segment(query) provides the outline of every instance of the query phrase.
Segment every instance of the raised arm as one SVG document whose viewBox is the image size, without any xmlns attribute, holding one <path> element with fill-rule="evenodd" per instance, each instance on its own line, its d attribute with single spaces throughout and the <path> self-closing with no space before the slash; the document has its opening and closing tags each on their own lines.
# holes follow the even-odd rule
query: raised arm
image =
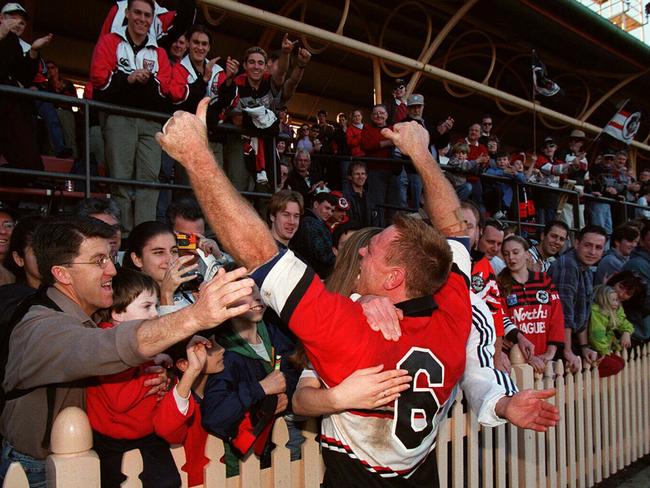
<svg viewBox="0 0 650 488">
<path fill-rule="evenodd" d="M 234 188 L 215 159 L 208 145 L 206 122 L 206 112 L 210 98 L 204 98 L 198 105 L 196 115 L 185 112 L 178 112 L 164 125 L 162 133 L 157 133 L 156 138 L 166 152 L 185 167 L 198 200 L 212 228 L 227 251 L 240 263 L 250 270 L 257 267 L 272 258 L 277 252 L 277 247 L 269 229 L 249 203 Z"/>
<path fill-rule="evenodd" d="M 403 154 L 408 154 L 422 179 L 425 198 L 425 208 L 434 226 L 448 237 L 461 236 L 467 236 L 466 227 L 461 213 L 459 200 L 453 187 L 445 177 L 439 166 L 429 151 L 429 135 L 426 129 L 416 122 L 398 123 L 391 129 L 383 129 L 382 134 L 393 142 Z"/>
</svg>

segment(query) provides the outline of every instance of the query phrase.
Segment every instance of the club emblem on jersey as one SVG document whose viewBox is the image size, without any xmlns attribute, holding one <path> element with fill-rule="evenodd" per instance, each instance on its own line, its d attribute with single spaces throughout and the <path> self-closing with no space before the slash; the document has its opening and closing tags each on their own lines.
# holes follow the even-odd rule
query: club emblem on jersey
<svg viewBox="0 0 650 488">
<path fill-rule="evenodd" d="M 143 68 L 148 71 L 152 72 L 154 70 L 155 64 L 155 60 L 145 59 L 143 61 Z"/>
<path fill-rule="evenodd" d="M 474 293 L 480 293 L 485 287 L 485 282 L 483 278 L 479 275 L 473 275 L 471 281 L 471 286 Z"/>
<path fill-rule="evenodd" d="M 537 301 L 541 304 L 547 304 L 549 301 L 549 294 L 547 291 L 543 290 L 539 290 L 538 292 L 537 290 L 536 297 Z"/>
<path fill-rule="evenodd" d="M 518 300 L 516 294 L 512 294 L 508 296 L 507 296 L 506 300 L 509 307 L 515 306 L 518 302 Z"/>
</svg>

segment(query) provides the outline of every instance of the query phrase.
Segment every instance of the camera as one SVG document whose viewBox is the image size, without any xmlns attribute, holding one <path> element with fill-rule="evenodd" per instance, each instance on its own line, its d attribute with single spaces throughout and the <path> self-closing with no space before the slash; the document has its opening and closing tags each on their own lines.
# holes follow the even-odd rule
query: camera
<svg viewBox="0 0 650 488">
<path fill-rule="evenodd" d="M 195 276 L 195 278 L 183 284 L 180 288 L 186 291 L 197 291 L 202 282 L 211 280 L 222 266 L 213 255 L 207 254 L 202 250 L 198 246 L 200 238 L 196 234 L 186 233 L 175 233 L 179 255 L 192 255 L 195 257 L 186 265 L 198 264 L 198 268 L 182 276 Z"/>
</svg>

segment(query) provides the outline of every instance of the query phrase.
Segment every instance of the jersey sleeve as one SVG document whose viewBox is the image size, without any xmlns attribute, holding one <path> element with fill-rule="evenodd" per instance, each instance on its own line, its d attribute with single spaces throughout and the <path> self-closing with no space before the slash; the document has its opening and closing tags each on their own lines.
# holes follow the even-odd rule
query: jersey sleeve
<svg viewBox="0 0 650 488">
<path fill-rule="evenodd" d="M 464 373 L 460 384 L 471 408 L 477 414 L 479 422 L 483 425 L 493 427 L 505 423 L 505 419 L 498 417 L 495 412 L 496 404 L 501 397 L 515 395 L 517 388 L 510 376 L 496 369 L 493 362 L 495 338 L 492 314 L 485 303 L 478 296 L 472 295 L 472 325 L 466 347 L 466 364 Z"/>
<path fill-rule="evenodd" d="M 560 298 L 556 288 L 549 279 L 549 290 L 551 309 L 550 314 L 550 319 L 548 323 L 549 333 L 548 331 L 547 343 L 559 345 L 564 343 L 565 336 L 564 333 L 564 315 Z"/>
</svg>

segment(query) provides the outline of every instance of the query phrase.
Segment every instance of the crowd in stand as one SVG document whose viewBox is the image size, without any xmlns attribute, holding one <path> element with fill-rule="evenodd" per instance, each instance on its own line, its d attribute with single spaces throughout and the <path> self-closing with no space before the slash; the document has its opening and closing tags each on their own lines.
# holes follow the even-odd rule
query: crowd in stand
<svg viewBox="0 0 650 488">
<path fill-rule="evenodd" d="M 598 368 L 601 378 L 618 373 L 625 366 L 619 351 L 650 340 L 650 214 L 587 195 L 646 205 L 650 194 L 650 170 L 631 176 L 626 151 L 595 150 L 590 161 L 584 131 L 573 130 L 563 145 L 546 136 L 538 153 L 519 152 L 499 139 L 489 114 L 468 126 L 466 137 L 453 138 L 454 117 L 424 120 L 425 97 L 406 93 L 405 80 L 396 80 L 388 102 L 371 107 L 369 123 L 360 107 L 329 122 L 327 110 L 319 110 L 314 123 L 302 123 L 294 135 L 287 106 L 312 55 L 285 35 L 277 52 L 251 46 L 240 61 L 233 56 L 209 59 L 212 35 L 203 25 L 192 25 L 194 2 L 181 2 L 174 13 L 149 0 L 120 0 L 110 11 L 93 54 L 86 96 L 136 109 L 169 112 L 179 109 L 204 115 L 210 134 L 210 147 L 235 189 L 272 192 L 271 200 L 255 202 L 280 252 L 289 249 L 325 280 L 327 289 L 348 297 L 357 290 L 360 260 L 371 251 L 370 240 L 408 209 L 426 222 L 434 221 L 421 169 L 386 130 L 408 121 L 426 128 L 431 164 L 439 164 L 458 199 L 471 254 L 470 291 L 477 310 L 487 306 L 494 368 L 509 372 L 508 352 L 516 343 L 535 372 L 542 373 L 550 360 L 564 360 L 571 371 L 579 371 L 583 359 Z M 243 241 L 223 252 L 194 196 L 114 184 L 111 200 L 85 199 L 63 219 L 26 215 L 0 203 L 0 303 L 3 309 L 4 405 L 0 428 L 4 438 L 0 471 L 3 475 L 12 460 L 31 467 L 30 486 L 42 486 L 52 418 L 67 405 L 86 405 L 101 463 L 102 486 L 119 486 L 121 454 L 136 447 L 143 453 L 143 486 L 180 486 L 168 444 L 184 444 L 190 486 L 203 484 L 204 447 L 208 432 L 227 441 L 225 461 L 228 475 L 237 475 L 240 456 L 252 450 L 269 464 L 273 419 L 283 415 L 289 427 L 292 460 L 300 456 L 302 417 L 390 406 L 412 381 L 403 369 L 361 368 L 325 390 L 297 337 L 286 326 L 286 318 L 265 305 L 257 287 L 235 270 L 235 256 L 244 255 L 249 244 Z M 126 180 L 188 183 L 185 170 L 155 139 L 163 124 L 142 117 L 97 113 L 93 160 L 106 163 L 109 176 Z M 35 111 L 43 121 L 54 156 L 77 157 L 73 114 L 68 107 L 1 94 L 0 99 L 0 150 L 10 166 L 44 169 L 31 119 Z M 11 3 L 3 7 L 0 28 L 0 83 L 74 95 L 74 86 L 60 77 L 56 63 L 40 59 L 39 50 L 53 39 L 51 34 L 28 45 L 21 38 L 28 16 L 22 5 Z M 403 311 L 382 301 L 360 301 L 369 326 L 396 340 Z M 572 236 L 573 206 L 544 188 L 574 187 L 582 194 L 578 230 Z M 247 135 L 222 133 L 216 129 L 223 121 L 242 127 Z"/>
</svg>

